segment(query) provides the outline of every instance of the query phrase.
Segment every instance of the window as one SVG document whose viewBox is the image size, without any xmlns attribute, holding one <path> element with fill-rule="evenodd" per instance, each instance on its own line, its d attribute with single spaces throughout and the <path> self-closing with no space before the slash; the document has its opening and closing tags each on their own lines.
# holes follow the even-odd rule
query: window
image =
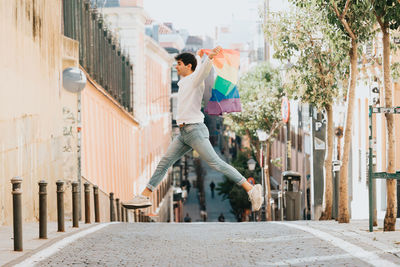
<svg viewBox="0 0 400 267">
<path fill-rule="evenodd" d="M 173 66 L 171 73 L 171 78 L 172 82 L 177 82 L 179 79 L 177 72 L 177 71 Z"/>
</svg>

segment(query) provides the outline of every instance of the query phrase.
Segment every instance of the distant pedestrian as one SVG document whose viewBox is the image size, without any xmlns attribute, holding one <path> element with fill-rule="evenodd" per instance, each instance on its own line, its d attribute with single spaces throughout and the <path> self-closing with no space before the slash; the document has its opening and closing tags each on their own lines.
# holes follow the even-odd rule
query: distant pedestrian
<svg viewBox="0 0 400 267">
<path fill-rule="evenodd" d="M 187 213 L 185 217 L 184 218 L 184 222 L 188 223 L 192 221 L 192 220 L 188 213 Z"/>
<path fill-rule="evenodd" d="M 179 127 L 179 133 L 169 146 L 165 154 L 158 164 L 155 171 L 141 194 L 136 196 L 131 200 L 122 204 L 125 208 L 132 209 L 144 208 L 153 205 L 149 198 L 157 188 L 158 184 L 162 181 L 166 173 L 171 166 L 184 155 L 193 149 L 214 169 L 226 175 L 231 181 L 240 186 L 246 191 L 249 196 L 253 211 L 259 211 L 263 202 L 263 191 L 260 184 L 255 185 L 251 185 L 244 176 L 233 167 L 220 158 L 212 146 L 209 139 L 209 132 L 204 122 L 204 115 L 201 111 L 201 105 L 205 88 L 204 83 L 212 68 L 213 62 L 218 63 L 224 58 L 222 47 L 218 46 L 212 49 L 206 57 L 204 49 L 197 52 L 199 63 L 194 54 L 188 53 L 181 53 L 175 57 L 177 74 L 181 77 L 178 83 L 179 91 L 177 97 L 177 110 L 176 121 Z M 231 85 L 224 83 L 228 89 Z"/>
<path fill-rule="evenodd" d="M 190 192 L 191 184 L 190 180 L 186 180 L 186 186 L 188 195 Z"/>
<path fill-rule="evenodd" d="M 212 181 L 209 186 L 210 186 L 211 194 L 212 198 L 214 198 L 214 194 L 215 186 L 216 186 L 214 182 Z"/>
<path fill-rule="evenodd" d="M 204 222 L 208 221 L 207 220 L 207 212 L 205 210 L 201 210 L 200 213 L 201 216 Z"/>
<path fill-rule="evenodd" d="M 225 218 L 223 214 L 224 213 L 221 213 L 218 218 L 218 221 L 221 222 L 225 222 Z"/>
<path fill-rule="evenodd" d="M 183 187 L 182 192 L 182 196 L 183 202 L 186 202 L 188 195 L 188 193 L 186 187 Z"/>
</svg>

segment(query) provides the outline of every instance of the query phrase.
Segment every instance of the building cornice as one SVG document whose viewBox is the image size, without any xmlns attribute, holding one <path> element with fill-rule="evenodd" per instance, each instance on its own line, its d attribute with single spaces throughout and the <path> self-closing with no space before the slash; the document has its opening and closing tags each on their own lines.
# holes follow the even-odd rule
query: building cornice
<svg viewBox="0 0 400 267">
<path fill-rule="evenodd" d="M 149 16 L 145 10 L 143 8 L 139 7 L 119 7 L 117 8 L 103 8 L 101 12 L 105 15 L 110 16 L 114 16 L 118 17 L 124 15 L 128 15 L 133 19 L 139 19 L 140 22 L 144 25 Z"/>
<path fill-rule="evenodd" d="M 150 37 L 146 35 L 145 38 L 145 42 L 146 48 L 148 48 L 155 52 L 156 52 L 156 54 L 160 56 L 164 59 L 170 64 L 172 64 L 174 60 L 172 56 L 161 46 L 153 39 Z"/>
</svg>

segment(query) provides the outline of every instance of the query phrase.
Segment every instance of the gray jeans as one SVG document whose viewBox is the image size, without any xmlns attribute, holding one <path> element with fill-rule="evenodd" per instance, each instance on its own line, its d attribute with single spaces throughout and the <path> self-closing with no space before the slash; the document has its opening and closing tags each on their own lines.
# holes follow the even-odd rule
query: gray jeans
<svg viewBox="0 0 400 267">
<path fill-rule="evenodd" d="M 228 164 L 219 157 L 214 150 L 209 140 L 209 133 L 207 128 L 204 123 L 187 124 L 180 129 L 180 133 L 169 146 L 166 153 L 160 161 L 156 169 L 147 186 L 152 191 L 154 191 L 158 184 L 161 182 L 167 171 L 175 162 L 192 149 L 196 150 L 200 157 L 208 163 L 210 167 L 224 174 L 235 183 L 239 185 L 243 184 L 246 180 L 235 168 Z"/>
</svg>

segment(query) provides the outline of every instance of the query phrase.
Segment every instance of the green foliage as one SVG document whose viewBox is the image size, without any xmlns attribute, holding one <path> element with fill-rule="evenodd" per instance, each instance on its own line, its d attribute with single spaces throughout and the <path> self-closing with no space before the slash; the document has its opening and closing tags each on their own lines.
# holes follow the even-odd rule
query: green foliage
<svg viewBox="0 0 400 267">
<path fill-rule="evenodd" d="M 400 3 L 394 0 L 382 1 L 371 0 L 374 12 L 381 27 L 384 27 L 383 31 L 389 30 L 389 33 L 395 38 L 400 38 L 398 29 L 400 29 Z M 400 74 L 400 65 L 397 61 L 390 66 L 390 75 L 396 82 L 399 78 Z M 392 42 L 391 41 L 389 48 L 393 53 L 396 53 L 399 47 Z"/>
<path fill-rule="evenodd" d="M 350 28 L 356 37 L 358 43 L 363 43 L 371 38 L 371 33 L 374 31 L 373 26 L 375 23 L 375 18 L 372 11 L 371 0 L 359 0 L 355 1 L 349 1 L 348 9 L 344 18 L 347 22 Z M 341 30 L 342 33 L 346 35 L 349 40 L 351 37 L 338 16 L 337 15 L 334 10 L 334 6 L 336 6 L 341 15 L 346 5 L 347 0 L 305 0 L 308 4 L 315 5 L 318 9 L 326 11 L 326 18 L 329 23 L 336 28 Z M 302 0 L 296 0 L 292 2 L 298 3 Z"/>
<path fill-rule="evenodd" d="M 219 195 L 222 195 L 223 199 L 229 199 L 232 208 L 231 212 L 236 216 L 237 220 L 240 220 L 241 216 L 246 209 L 251 209 L 251 203 L 249 202 L 247 193 L 240 187 L 226 177 L 224 177 L 224 181 L 217 185 L 216 189 Z M 260 168 L 257 164 L 255 171 L 249 171 L 247 166 L 247 162 L 251 153 L 251 151 L 248 150 L 243 152 L 239 152 L 237 156 L 232 163 L 232 166 L 236 168 L 244 177 L 251 177 L 255 178 L 256 182 L 259 183 L 261 178 L 258 174 L 260 172 Z"/>
<path fill-rule="evenodd" d="M 231 129 L 239 135 L 244 135 L 249 132 L 251 138 L 257 139 L 256 132 L 257 129 L 261 129 L 272 135 L 276 129 L 281 117 L 280 111 L 281 105 L 281 99 L 283 95 L 283 89 L 281 85 L 279 70 L 272 68 L 268 63 L 263 63 L 256 66 L 247 73 L 239 80 L 238 87 L 239 93 L 241 97 L 242 107 L 242 112 L 228 114 L 225 118 L 224 123 L 230 126 Z"/>
<path fill-rule="evenodd" d="M 243 76 L 238 83 L 238 88 L 242 103 L 242 113 L 232 113 L 226 116 L 224 122 L 237 134 L 242 136 L 248 134 L 252 141 L 253 146 L 257 139 L 256 131 L 260 129 L 264 130 L 272 138 L 278 128 L 279 129 L 281 118 L 281 99 L 283 95 L 283 89 L 281 83 L 279 70 L 272 68 L 267 62 L 256 66 Z M 245 209 L 250 209 L 251 205 L 246 192 L 225 177 L 224 182 L 218 184 L 217 190 L 224 199 L 229 199 L 232 208 L 232 212 L 239 221 Z M 231 164 L 245 177 L 253 177 L 256 181 L 256 183 L 260 183 L 260 168 L 258 163 L 254 172 L 248 170 L 247 162 L 250 157 L 257 158 L 254 154 L 257 148 L 243 152 L 239 152 L 237 157 Z"/>
<path fill-rule="evenodd" d="M 394 81 L 399 81 L 400 75 L 400 63 L 398 62 L 396 62 L 391 65 L 391 77 L 392 77 Z"/>
<path fill-rule="evenodd" d="M 285 88 L 286 92 L 289 97 L 295 99 L 299 99 L 304 102 L 313 104 L 321 111 L 327 104 L 332 104 L 335 99 L 344 94 L 339 88 L 343 88 L 342 83 L 348 74 L 349 64 L 347 51 L 350 49 L 346 36 L 340 31 L 332 25 L 325 22 L 323 17 L 327 15 L 324 10 L 316 10 L 314 6 L 308 6 L 303 3 L 297 7 L 294 12 L 281 14 L 279 13 L 274 14 L 265 26 L 266 33 L 273 42 L 275 51 L 274 57 L 282 61 L 283 64 L 288 61 Z"/>
<path fill-rule="evenodd" d="M 388 0 L 384 1 L 380 0 L 371 0 L 372 4 L 372 7 L 376 15 L 380 18 L 382 23 L 387 24 L 388 28 L 392 30 L 396 30 L 400 28 L 400 3 L 396 0 Z"/>
</svg>

